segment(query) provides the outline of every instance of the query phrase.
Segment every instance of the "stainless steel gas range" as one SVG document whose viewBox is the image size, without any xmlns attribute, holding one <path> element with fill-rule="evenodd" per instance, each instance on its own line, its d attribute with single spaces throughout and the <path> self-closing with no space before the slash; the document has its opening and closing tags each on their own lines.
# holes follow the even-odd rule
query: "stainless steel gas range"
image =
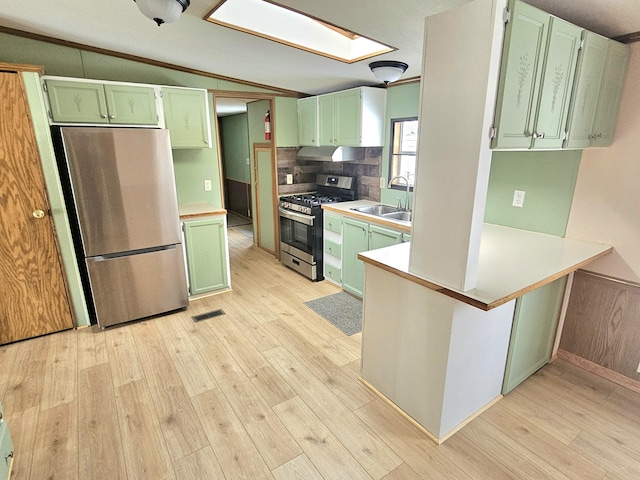
<svg viewBox="0 0 640 480">
<path fill-rule="evenodd" d="M 320 173 L 316 179 L 316 192 L 281 197 L 279 202 L 280 234 L 281 242 L 280 247 L 282 263 L 315 281 L 323 280 L 323 225 L 322 204 L 356 200 L 356 184 L 355 177 L 325 175 Z"/>
</svg>

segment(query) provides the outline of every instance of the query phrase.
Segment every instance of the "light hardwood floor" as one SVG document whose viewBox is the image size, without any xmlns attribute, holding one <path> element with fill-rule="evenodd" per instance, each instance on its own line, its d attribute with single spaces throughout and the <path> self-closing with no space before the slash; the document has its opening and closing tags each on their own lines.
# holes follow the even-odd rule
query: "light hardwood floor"
<svg viewBox="0 0 640 480">
<path fill-rule="evenodd" d="M 360 334 L 348 338 L 305 306 L 302 302 L 339 291 L 327 282 L 313 283 L 275 262 L 274 258 L 251 245 L 251 239 L 230 229 L 233 291 L 193 301 L 187 311 L 103 331 L 93 328 L 65 332 L 0 347 L 0 395 L 15 443 L 14 480 L 31 479 L 276 479 L 384 479 L 388 480 L 437 479 L 532 479 L 617 480 L 640 479 L 640 396 L 559 360 L 547 366 L 439 447 L 358 381 Z M 190 317 L 220 307 L 226 315 L 195 323 Z"/>
</svg>

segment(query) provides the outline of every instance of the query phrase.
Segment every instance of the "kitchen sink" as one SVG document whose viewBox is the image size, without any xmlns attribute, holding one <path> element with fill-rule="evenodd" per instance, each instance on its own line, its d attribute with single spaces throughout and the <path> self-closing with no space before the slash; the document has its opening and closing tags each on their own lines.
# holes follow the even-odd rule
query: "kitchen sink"
<svg viewBox="0 0 640 480">
<path fill-rule="evenodd" d="M 399 221 L 407 222 L 411 222 L 412 212 L 410 211 L 394 211 L 396 212 L 387 213 L 382 215 L 383 218 L 392 219 Z"/>
<path fill-rule="evenodd" d="M 391 213 L 402 213 L 397 207 L 386 205 L 378 204 L 376 205 L 372 205 L 360 207 L 356 207 L 352 208 L 352 210 L 367 214 L 379 216 L 385 216 Z"/>
</svg>

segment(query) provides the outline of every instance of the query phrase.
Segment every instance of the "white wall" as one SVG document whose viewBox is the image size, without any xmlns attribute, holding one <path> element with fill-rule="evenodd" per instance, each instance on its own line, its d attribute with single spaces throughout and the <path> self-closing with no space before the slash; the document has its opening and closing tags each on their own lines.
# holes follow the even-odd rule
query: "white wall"
<svg viewBox="0 0 640 480">
<path fill-rule="evenodd" d="M 613 146 L 606 148 L 584 149 L 581 161 L 566 236 L 612 244 L 615 248 L 613 253 L 589 265 L 588 270 L 634 282 L 640 282 L 640 43 L 632 43 L 631 56 L 623 93 Z"/>
</svg>

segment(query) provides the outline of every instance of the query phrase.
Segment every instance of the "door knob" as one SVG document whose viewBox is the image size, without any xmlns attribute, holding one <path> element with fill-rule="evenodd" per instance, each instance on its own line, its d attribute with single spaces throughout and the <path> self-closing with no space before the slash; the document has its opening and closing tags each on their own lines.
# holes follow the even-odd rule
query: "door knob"
<svg viewBox="0 0 640 480">
<path fill-rule="evenodd" d="M 44 217 L 45 216 L 45 212 L 44 211 L 40 209 L 37 209 L 32 212 L 33 217 L 40 219 Z"/>
</svg>

